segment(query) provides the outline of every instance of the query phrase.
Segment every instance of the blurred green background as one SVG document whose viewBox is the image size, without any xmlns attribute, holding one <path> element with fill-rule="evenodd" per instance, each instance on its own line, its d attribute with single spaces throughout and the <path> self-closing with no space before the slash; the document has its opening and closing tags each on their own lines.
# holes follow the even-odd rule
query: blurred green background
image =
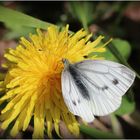
<svg viewBox="0 0 140 140">
<path fill-rule="evenodd" d="M 32 1 L 2 2 L 1 0 L 0 5 L 0 63 L 4 62 L 3 54 L 5 49 L 10 47 L 14 48 L 17 44 L 20 36 L 24 36 L 27 37 L 30 32 L 34 33 L 36 28 L 40 28 L 44 30 L 50 25 L 50 23 L 58 25 L 59 27 L 63 27 L 68 23 L 71 31 L 75 32 L 80 29 L 83 28 L 90 32 L 92 32 L 94 35 L 92 39 L 96 38 L 100 34 L 105 36 L 105 41 L 112 37 L 114 40 L 109 44 L 107 48 L 107 52 L 101 54 L 97 54 L 104 57 L 109 60 L 117 61 L 126 65 L 130 67 L 137 72 L 137 77 L 133 86 L 123 98 L 123 102 L 120 109 L 111 115 L 104 117 L 98 117 L 97 120 L 96 125 L 90 125 L 90 127 L 80 126 L 81 134 L 80 138 L 115 138 L 116 135 L 120 138 L 140 138 L 140 93 L 139 95 L 140 88 L 139 83 L 140 85 L 139 77 L 138 73 L 140 73 L 140 2 L 120 2 L 122 1 L 114 2 L 78 2 L 80 1 L 74 2 L 58 2 L 40 1 L 30 2 Z M 15 138 L 31 138 L 32 130 L 23 132 Z M 11 138 L 8 134 L 9 129 L 5 132 L 0 129 L 0 138 Z M 0 80 L 2 80 L 6 71 L 4 68 L 0 68 L 1 73 L 0 76 Z M 66 131 L 63 135 L 64 138 L 74 138 Z M 54 138 L 58 138 L 54 131 Z M 94 55 L 94 52 L 88 56 Z M 12 11 L 8 9 L 13 9 Z"/>
</svg>

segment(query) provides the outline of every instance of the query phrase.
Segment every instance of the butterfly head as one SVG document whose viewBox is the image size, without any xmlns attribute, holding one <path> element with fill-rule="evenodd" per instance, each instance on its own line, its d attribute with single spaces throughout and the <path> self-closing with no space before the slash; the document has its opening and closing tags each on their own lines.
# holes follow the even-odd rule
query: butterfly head
<svg viewBox="0 0 140 140">
<path fill-rule="evenodd" d="M 64 65 L 64 67 L 68 67 L 70 64 L 69 60 L 64 58 L 62 58 L 62 61 Z"/>
</svg>

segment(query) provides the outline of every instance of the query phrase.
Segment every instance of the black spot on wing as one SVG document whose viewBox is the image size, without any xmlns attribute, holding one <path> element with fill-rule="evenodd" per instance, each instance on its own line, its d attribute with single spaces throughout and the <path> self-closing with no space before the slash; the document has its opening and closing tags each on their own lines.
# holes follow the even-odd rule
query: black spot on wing
<svg viewBox="0 0 140 140">
<path fill-rule="evenodd" d="M 71 102 L 76 106 L 76 102 L 74 101 Z"/>
<path fill-rule="evenodd" d="M 115 85 L 116 85 L 120 82 L 116 79 L 115 79 L 111 82 Z"/>
<path fill-rule="evenodd" d="M 77 87 L 79 91 L 83 97 L 83 98 L 90 99 L 89 93 L 88 90 L 85 85 L 82 79 L 81 78 L 81 77 L 77 70 L 71 65 L 69 67 L 69 71 Z"/>
<path fill-rule="evenodd" d="M 76 106 L 77 105 L 76 101 L 72 100 L 72 103 Z M 80 101 L 78 98 L 78 103 L 79 105 Z"/>
<path fill-rule="evenodd" d="M 109 87 L 105 85 L 102 89 L 103 90 L 107 90 Z"/>
</svg>

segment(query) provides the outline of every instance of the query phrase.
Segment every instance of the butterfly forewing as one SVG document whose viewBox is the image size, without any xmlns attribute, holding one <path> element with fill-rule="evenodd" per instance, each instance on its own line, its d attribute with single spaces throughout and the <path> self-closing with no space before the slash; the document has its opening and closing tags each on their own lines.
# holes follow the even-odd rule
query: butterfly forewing
<svg viewBox="0 0 140 140">
<path fill-rule="evenodd" d="M 75 64 L 74 64 L 76 68 L 80 70 L 80 72 L 85 73 L 83 74 L 88 76 L 86 77 L 90 77 L 88 75 L 90 72 L 90 76 L 94 77 L 94 74 L 97 74 L 102 76 L 102 80 L 106 80 L 110 82 L 109 86 L 113 85 L 113 87 L 123 91 L 118 93 L 118 94 L 121 93 L 121 95 L 125 94 L 126 90 L 127 91 L 134 81 L 135 77 L 135 73 L 131 70 L 125 66 L 121 64 L 115 62 L 104 60 L 86 60 Z M 101 81 L 100 79 L 97 80 Z M 94 81 L 94 78 L 93 79 Z"/>
</svg>

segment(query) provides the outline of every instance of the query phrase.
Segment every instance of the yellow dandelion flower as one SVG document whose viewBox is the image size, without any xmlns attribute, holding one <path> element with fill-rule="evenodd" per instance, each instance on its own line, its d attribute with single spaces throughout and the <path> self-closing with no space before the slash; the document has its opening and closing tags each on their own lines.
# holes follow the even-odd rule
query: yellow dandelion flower
<svg viewBox="0 0 140 140">
<path fill-rule="evenodd" d="M 105 44 L 101 46 L 98 45 L 103 38 L 104 37 L 100 36 L 93 42 L 89 41 L 91 34 L 90 35 L 85 31 L 83 29 L 72 35 L 68 35 L 68 26 L 60 32 L 57 27 L 50 26 L 47 32 L 42 32 L 39 30 L 37 30 L 37 34 L 30 34 L 30 39 L 28 40 L 22 37 L 19 45 L 14 49 L 10 48 L 5 54 L 8 63 L 4 66 L 9 68 L 4 81 L 0 83 L 0 89 L 5 88 L 6 93 L 0 99 L 0 103 L 7 102 L 7 104 L 1 112 L 0 118 L 2 122 L 1 128 L 6 129 L 13 121 L 14 124 L 11 130 L 11 135 L 13 136 L 17 135 L 20 130 L 26 131 L 32 117 L 34 121 L 34 127 L 33 138 L 44 138 L 44 131 L 47 126 L 47 133 L 49 137 L 52 137 L 52 129 L 54 128 L 57 134 L 59 135 L 59 124 L 61 119 L 64 122 L 71 133 L 77 136 L 79 135 L 79 125 L 74 115 L 70 113 L 65 104 L 63 100 L 61 88 L 61 73 L 64 67 L 62 62 L 62 58 L 66 58 L 72 63 L 84 60 L 87 55 L 92 52 L 105 52 L 105 47 L 104 49 Z M 92 59 L 97 59 L 97 57 L 93 55 Z"/>
</svg>

